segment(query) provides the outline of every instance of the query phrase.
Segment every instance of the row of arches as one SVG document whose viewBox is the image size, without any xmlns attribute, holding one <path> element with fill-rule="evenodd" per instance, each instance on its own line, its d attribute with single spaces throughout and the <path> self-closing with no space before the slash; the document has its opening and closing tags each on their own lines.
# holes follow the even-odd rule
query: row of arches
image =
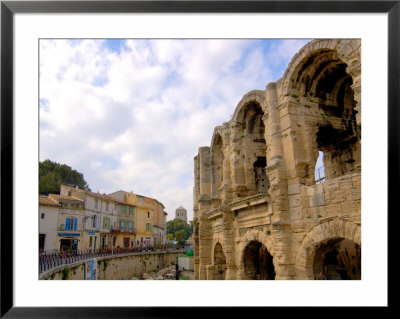
<svg viewBox="0 0 400 319">
<path fill-rule="evenodd" d="M 298 261 L 296 266 L 304 267 L 302 271 L 297 271 L 297 279 L 333 280 L 361 280 L 361 247 L 356 237 L 350 238 L 346 238 L 342 235 L 337 236 L 325 238 L 305 249 L 306 256 L 301 256 L 302 252 L 299 253 L 298 260 L 304 259 L 304 263 Z M 239 279 L 252 280 L 274 280 L 276 277 L 276 268 L 272 251 L 273 247 L 269 244 L 269 249 L 261 238 L 255 238 L 253 234 L 251 241 L 246 241 L 244 245 L 239 245 L 238 248 L 243 247 L 240 255 L 239 266 L 243 272 L 243 277 Z M 212 279 L 217 280 L 222 280 L 226 279 L 226 269 L 227 271 L 226 258 L 221 242 L 217 242 L 214 247 L 212 259 L 214 275 Z M 315 233 L 321 232 L 317 229 Z M 309 240 L 306 238 L 305 243 Z"/>
<path fill-rule="evenodd" d="M 353 78 L 348 71 L 355 62 L 347 61 L 339 54 L 338 49 L 329 42 L 327 48 L 314 50 L 310 47 L 308 53 L 293 60 L 289 69 L 283 78 L 284 88 L 281 92 L 280 99 L 290 101 L 287 103 L 297 103 L 298 114 L 302 116 L 295 120 L 303 129 L 297 141 L 300 156 L 306 156 L 305 160 L 307 164 L 305 181 L 307 185 L 342 176 L 348 173 L 359 169 L 361 165 L 361 125 L 357 123 L 356 116 L 358 112 L 353 88 Z M 229 136 L 224 136 L 222 127 L 215 131 L 211 145 L 211 163 L 214 178 L 212 182 L 213 197 L 221 197 L 221 185 L 246 185 L 245 197 L 261 193 L 267 193 L 269 188 L 269 177 L 266 171 L 269 156 L 268 149 L 271 125 L 268 118 L 268 104 L 265 91 L 253 91 L 245 95 L 237 107 L 231 121 L 235 132 Z M 323 154 L 323 165 L 317 166 L 319 154 Z M 317 168 L 319 177 L 322 169 L 323 179 L 315 177 Z M 297 132 L 297 127 L 292 129 Z"/>
</svg>

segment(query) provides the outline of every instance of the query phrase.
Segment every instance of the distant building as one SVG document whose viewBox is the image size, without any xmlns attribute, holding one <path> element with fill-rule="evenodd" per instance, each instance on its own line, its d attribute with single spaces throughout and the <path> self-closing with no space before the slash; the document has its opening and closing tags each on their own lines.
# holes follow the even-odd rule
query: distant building
<svg viewBox="0 0 400 319">
<path fill-rule="evenodd" d="M 136 220 L 135 233 L 136 237 L 135 242 L 136 247 L 159 245 L 165 244 L 166 238 L 166 214 L 164 211 L 164 205 L 155 199 L 125 191 L 120 190 L 120 191 L 115 192 L 108 195 L 135 207 L 136 214 L 135 215 Z"/>
<path fill-rule="evenodd" d="M 175 212 L 175 219 L 179 219 L 185 221 L 187 224 L 187 210 L 183 207 L 181 206 L 177 208 Z"/>
</svg>

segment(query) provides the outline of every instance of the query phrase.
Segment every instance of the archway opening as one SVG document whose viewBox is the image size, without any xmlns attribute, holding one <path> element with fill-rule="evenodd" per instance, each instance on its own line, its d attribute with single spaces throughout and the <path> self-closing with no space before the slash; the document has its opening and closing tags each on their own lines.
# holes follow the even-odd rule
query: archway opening
<svg viewBox="0 0 400 319">
<path fill-rule="evenodd" d="M 357 112 L 355 108 L 357 104 L 354 98 L 354 93 L 352 87 L 353 79 L 347 72 L 348 65 L 340 59 L 337 51 L 328 49 L 321 49 L 309 54 L 298 66 L 292 78 L 291 87 L 296 96 L 300 96 L 304 105 L 314 110 L 314 106 L 318 105 L 318 117 L 311 116 L 316 135 L 315 149 L 324 153 L 324 175 L 327 180 L 338 177 L 359 169 L 361 162 L 361 146 L 359 142 L 361 138 L 361 128 L 357 125 L 356 118 Z M 315 163 L 316 158 L 311 161 Z M 311 154 L 318 154 L 316 151 Z"/>
<path fill-rule="evenodd" d="M 227 268 L 226 263 L 226 259 L 222 249 L 222 245 L 219 243 L 217 243 L 214 250 L 214 279 L 217 280 L 224 280 L 225 278 L 226 270 Z"/>
<path fill-rule="evenodd" d="M 251 241 L 245 248 L 243 260 L 244 263 L 245 279 L 252 280 L 275 280 L 275 271 L 273 263 L 273 258 L 264 245 L 257 241 Z"/>
<path fill-rule="evenodd" d="M 325 180 L 325 169 L 323 160 L 324 158 L 324 153 L 321 151 L 319 151 L 319 156 L 316 162 L 315 167 L 315 183 L 318 184 L 323 183 Z"/>
<path fill-rule="evenodd" d="M 342 238 L 335 238 L 321 242 L 316 248 L 313 264 L 314 279 L 319 280 L 361 280 L 361 246 L 352 241 Z"/>
<path fill-rule="evenodd" d="M 269 185 L 268 179 L 265 168 L 266 168 L 266 151 L 265 128 L 263 117 L 264 113 L 259 103 L 255 101 L 252 101 L 245 105 L 238 115 L 237 120 L 241 126 L 241 130 L 239 130 L 240 138 L 240 159 L 243 163 L 245 170 L 244 182 L 246 183 L 247 191 L 245 197 L 267 192 Z"/>
</svg>

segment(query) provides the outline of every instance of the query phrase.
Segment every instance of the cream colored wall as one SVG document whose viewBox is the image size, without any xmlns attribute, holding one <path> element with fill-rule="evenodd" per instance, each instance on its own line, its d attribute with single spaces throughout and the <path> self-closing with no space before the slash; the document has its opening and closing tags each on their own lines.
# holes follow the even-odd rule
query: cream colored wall
<svg viewBox="0 0 400 319">
<path fill-rule="evenodd" d="M 57 229 L 59 214 L 59 207 L 43 206 L 39 205 L 39 234 L 46 234 L 45 238 L 44 249 L 46 251 L 57 249 Z M 41 217 L 41 213 L 45 214 L 43 220 Z"/>
</svg>

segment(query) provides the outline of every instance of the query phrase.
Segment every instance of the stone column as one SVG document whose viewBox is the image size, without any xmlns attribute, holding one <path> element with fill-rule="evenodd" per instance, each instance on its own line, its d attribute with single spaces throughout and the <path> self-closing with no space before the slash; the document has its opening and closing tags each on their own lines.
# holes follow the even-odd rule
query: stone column
<svg viewBox="0 0 400 319">
<path fill-rule="evenodd" d="M 291 227 L 289 222 L 278 222 L 273 224 L 272 235 L 274 239 L 275 245 L 272 253 L 273 255 L 273 260 L 275 271 L 275 280 L 288 280 L 293 279 L 295 274 L 294 269 L 294 262 L 292 261 L 291 246 Z"/>
<path fill-rule="evenodd" d="M 199 252 L 199 225 L 195 220 L 193 224 L 193 230 L 194 250 L 194 270 L 195 280 L 198 280 L 199 278 L 200 255 Z"/>
<path fill-rule="evenodd" d="M 206 195 L 210 197 L 211 195 L 211 169 L 210 148 L 208 147 L 200 147 L 199 150 L 199 178 L 200 198 L 205 196 Z"/>
<path fill-rule="evenodd" d="M 288 192 L 288 186 L 286 166 L 283 153 L 283 140 L 280 115 L 278 108 L 278 101 L 275 83 L 268 83 L 266 90 L 266 94 L 268 114 L 268 126 L 270 129 L 270 137 L 271 143 L 267 163 L 267 172 L 270 183 L 270 187 L 269 191 L 272 203 L 272 212 L 271 221 L 273 226 L 271 235 L 273 238 L 274 246 L 270 252 L 273 256 L 274 267 L 276 275 L 275 279 L 290 279 L 292 275 L 292 270 L 291 257 L 289 213 Z"/>
<path fill-rule="evenodd" d="M 212 263 L 211 253 L 212 243 L 212 229 L 210 220 L 203 214 L 200 218 L 199 227 L 199 256 L 200 260 L 199 267 L 199 280 L 207 280 L 207 266 Z"/>
<path fill-rule="evenodd" d="M 278 109 L 278 102 L 276 88 L 276 83 L 269 83 L 267 86 L 266 93 L 268 120 L 266 127 L 270 129 L 270 133 L 266 133 L 266 139 L 268 138 L 268 134 L 270 134 L 271 143 L 269 152 L 267 152 L 267 167 L 266 171 L 269 179 L 270 185 L 269 192 L 271 196 L 273 214 L 272 219 L 273 221 L 286 220 L 288 214 L 287 191 L 287 182 L 285 162 L 283 157 L 282 136 L 280 125 L 280 119 Z"/>
<path fill-rule="evenodd" d="M 235 252 L 235 248 L 234 244 L 235 236 L 235 231 L 233 223 L 233 215 L 229 206 L 220 206 L 220 210 L 223 215 L 222 225 L 223 231 L 223 252 L 225 256 L 226 262 L 226 267 L 227 267 L 226 271 L 225 280 L 231 280 L 236 279 L 236 273 Z"/>
</svg>

